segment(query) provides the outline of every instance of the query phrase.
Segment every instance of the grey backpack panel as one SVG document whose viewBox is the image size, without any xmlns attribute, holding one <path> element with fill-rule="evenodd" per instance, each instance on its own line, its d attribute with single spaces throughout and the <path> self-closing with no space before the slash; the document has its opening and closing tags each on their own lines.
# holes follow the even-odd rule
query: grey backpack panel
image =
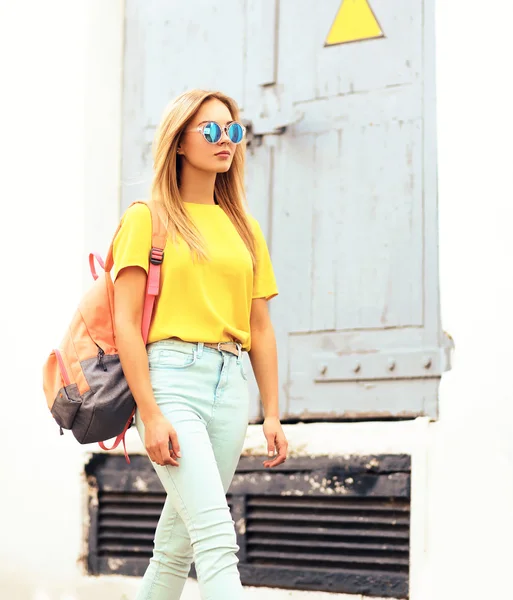
<svg viewBox="0 0 513 600">
<path fill-rule="evenodd" d="M 65 429 L 71 429 L 76 439 L 83 444 L 103 441 L 117 436 L 130 417 L 135 406 L 135 402 L 124 375 L 118 355 L 105 355 L 100 362 L 95 358 L 81 362 L 81 366 L 90 388 L 81 398 L 78 394 L 78 389 L 74 384 L 61 389 L 52 408 L 52 413 L 61 427 Z"/>
<path fill-rule="evenodd" d="M 77 384 L 71 384 L 60 389 L 51 410 L 51 413 L 59 426 L 65 429 L 71 429 L 77 413 L 82 403 L 82 398 L 79 393 Z"/>
</svg>

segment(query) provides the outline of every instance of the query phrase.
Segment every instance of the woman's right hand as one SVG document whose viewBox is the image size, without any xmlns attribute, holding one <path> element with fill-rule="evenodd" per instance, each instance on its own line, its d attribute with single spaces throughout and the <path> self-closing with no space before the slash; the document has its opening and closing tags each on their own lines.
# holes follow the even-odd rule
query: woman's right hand
<svg viewBox="0 0 513 600">
<path fill-rule="evenodd" d="M 174 428 L 168 420 L 161 414 L 153 416 L 146 420 L 143 420 L 145 429 L 145 447 L 150 459 L 154 462 L 162 466 L 166 465 L 179 466 L 177 459 L 181 457 L 180 448 L 176 432 Z"/>
</svg>

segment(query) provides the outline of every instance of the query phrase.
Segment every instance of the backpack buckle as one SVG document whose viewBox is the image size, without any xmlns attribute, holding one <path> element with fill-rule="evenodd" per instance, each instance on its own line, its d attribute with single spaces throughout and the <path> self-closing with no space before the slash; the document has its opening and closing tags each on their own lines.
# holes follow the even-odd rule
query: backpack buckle
<svg viewBox="0 0 513 600">
<path fill-rule="evenodd" d="M 163 261 L 164 256 L 164 252 L 163 250 L 158 248 L 152 247 L 150 254 L 150 263 L 154 265 L 161 265 Z"/>
</svg>

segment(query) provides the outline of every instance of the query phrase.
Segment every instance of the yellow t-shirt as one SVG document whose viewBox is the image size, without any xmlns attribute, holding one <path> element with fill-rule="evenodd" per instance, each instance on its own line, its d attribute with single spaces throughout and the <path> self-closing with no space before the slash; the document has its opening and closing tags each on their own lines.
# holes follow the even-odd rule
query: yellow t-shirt
<svg viewBox="0 0 513 600">
<path fill-rule="evenodd" d="M 259 224 L 253 217 L 248 215 L 255 236 L 257 264 L 254 277 L 251 257 L 243 241 L 229 218 L 220 206 L 184 203 L 185 207 L 204 240 L 209 260 L 193 262 L 193 258 L 187 245 L 181 238 L 175 243 L 168 239 L 161 269 L 161 288 L 149 333 L 148 343 L 173 337 L 192 342 L 214 342 L 239 340 L 246 351 L 251 347 L 250 330 L 250 311 L 253 298 L 273 298 L 278 292 L 267 245 Z M 123 217 L 121 227 L 114 242 L 114 279 L 123 267 L 138 266 L 148 272 L 151 246 L 152 228 L 150 211 L 141 203 L 128 208 Z"/>
</svg>

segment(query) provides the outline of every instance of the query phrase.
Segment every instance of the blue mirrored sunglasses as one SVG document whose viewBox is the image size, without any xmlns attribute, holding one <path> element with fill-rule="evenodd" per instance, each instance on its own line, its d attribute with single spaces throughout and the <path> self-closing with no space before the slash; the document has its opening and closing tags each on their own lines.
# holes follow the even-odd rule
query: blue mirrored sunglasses
<svg viewBox="0 0 513 600">
<path fill-rule="evenodd" d="M 197 131 L 203 134 L 204 139 L 209 143 L 214 144 L 218 143 L 221 140 L 223 131 L 226 133 L 230 141 L 235 144 L 240 144 L 243 140 L 245 135 L 246 129 L 240 122 L 232 122 L 224 126 L 219 125 L 217 122 L 211 121 L 203 124 L 197 128 L 190 131 Z"/>
</svg>

